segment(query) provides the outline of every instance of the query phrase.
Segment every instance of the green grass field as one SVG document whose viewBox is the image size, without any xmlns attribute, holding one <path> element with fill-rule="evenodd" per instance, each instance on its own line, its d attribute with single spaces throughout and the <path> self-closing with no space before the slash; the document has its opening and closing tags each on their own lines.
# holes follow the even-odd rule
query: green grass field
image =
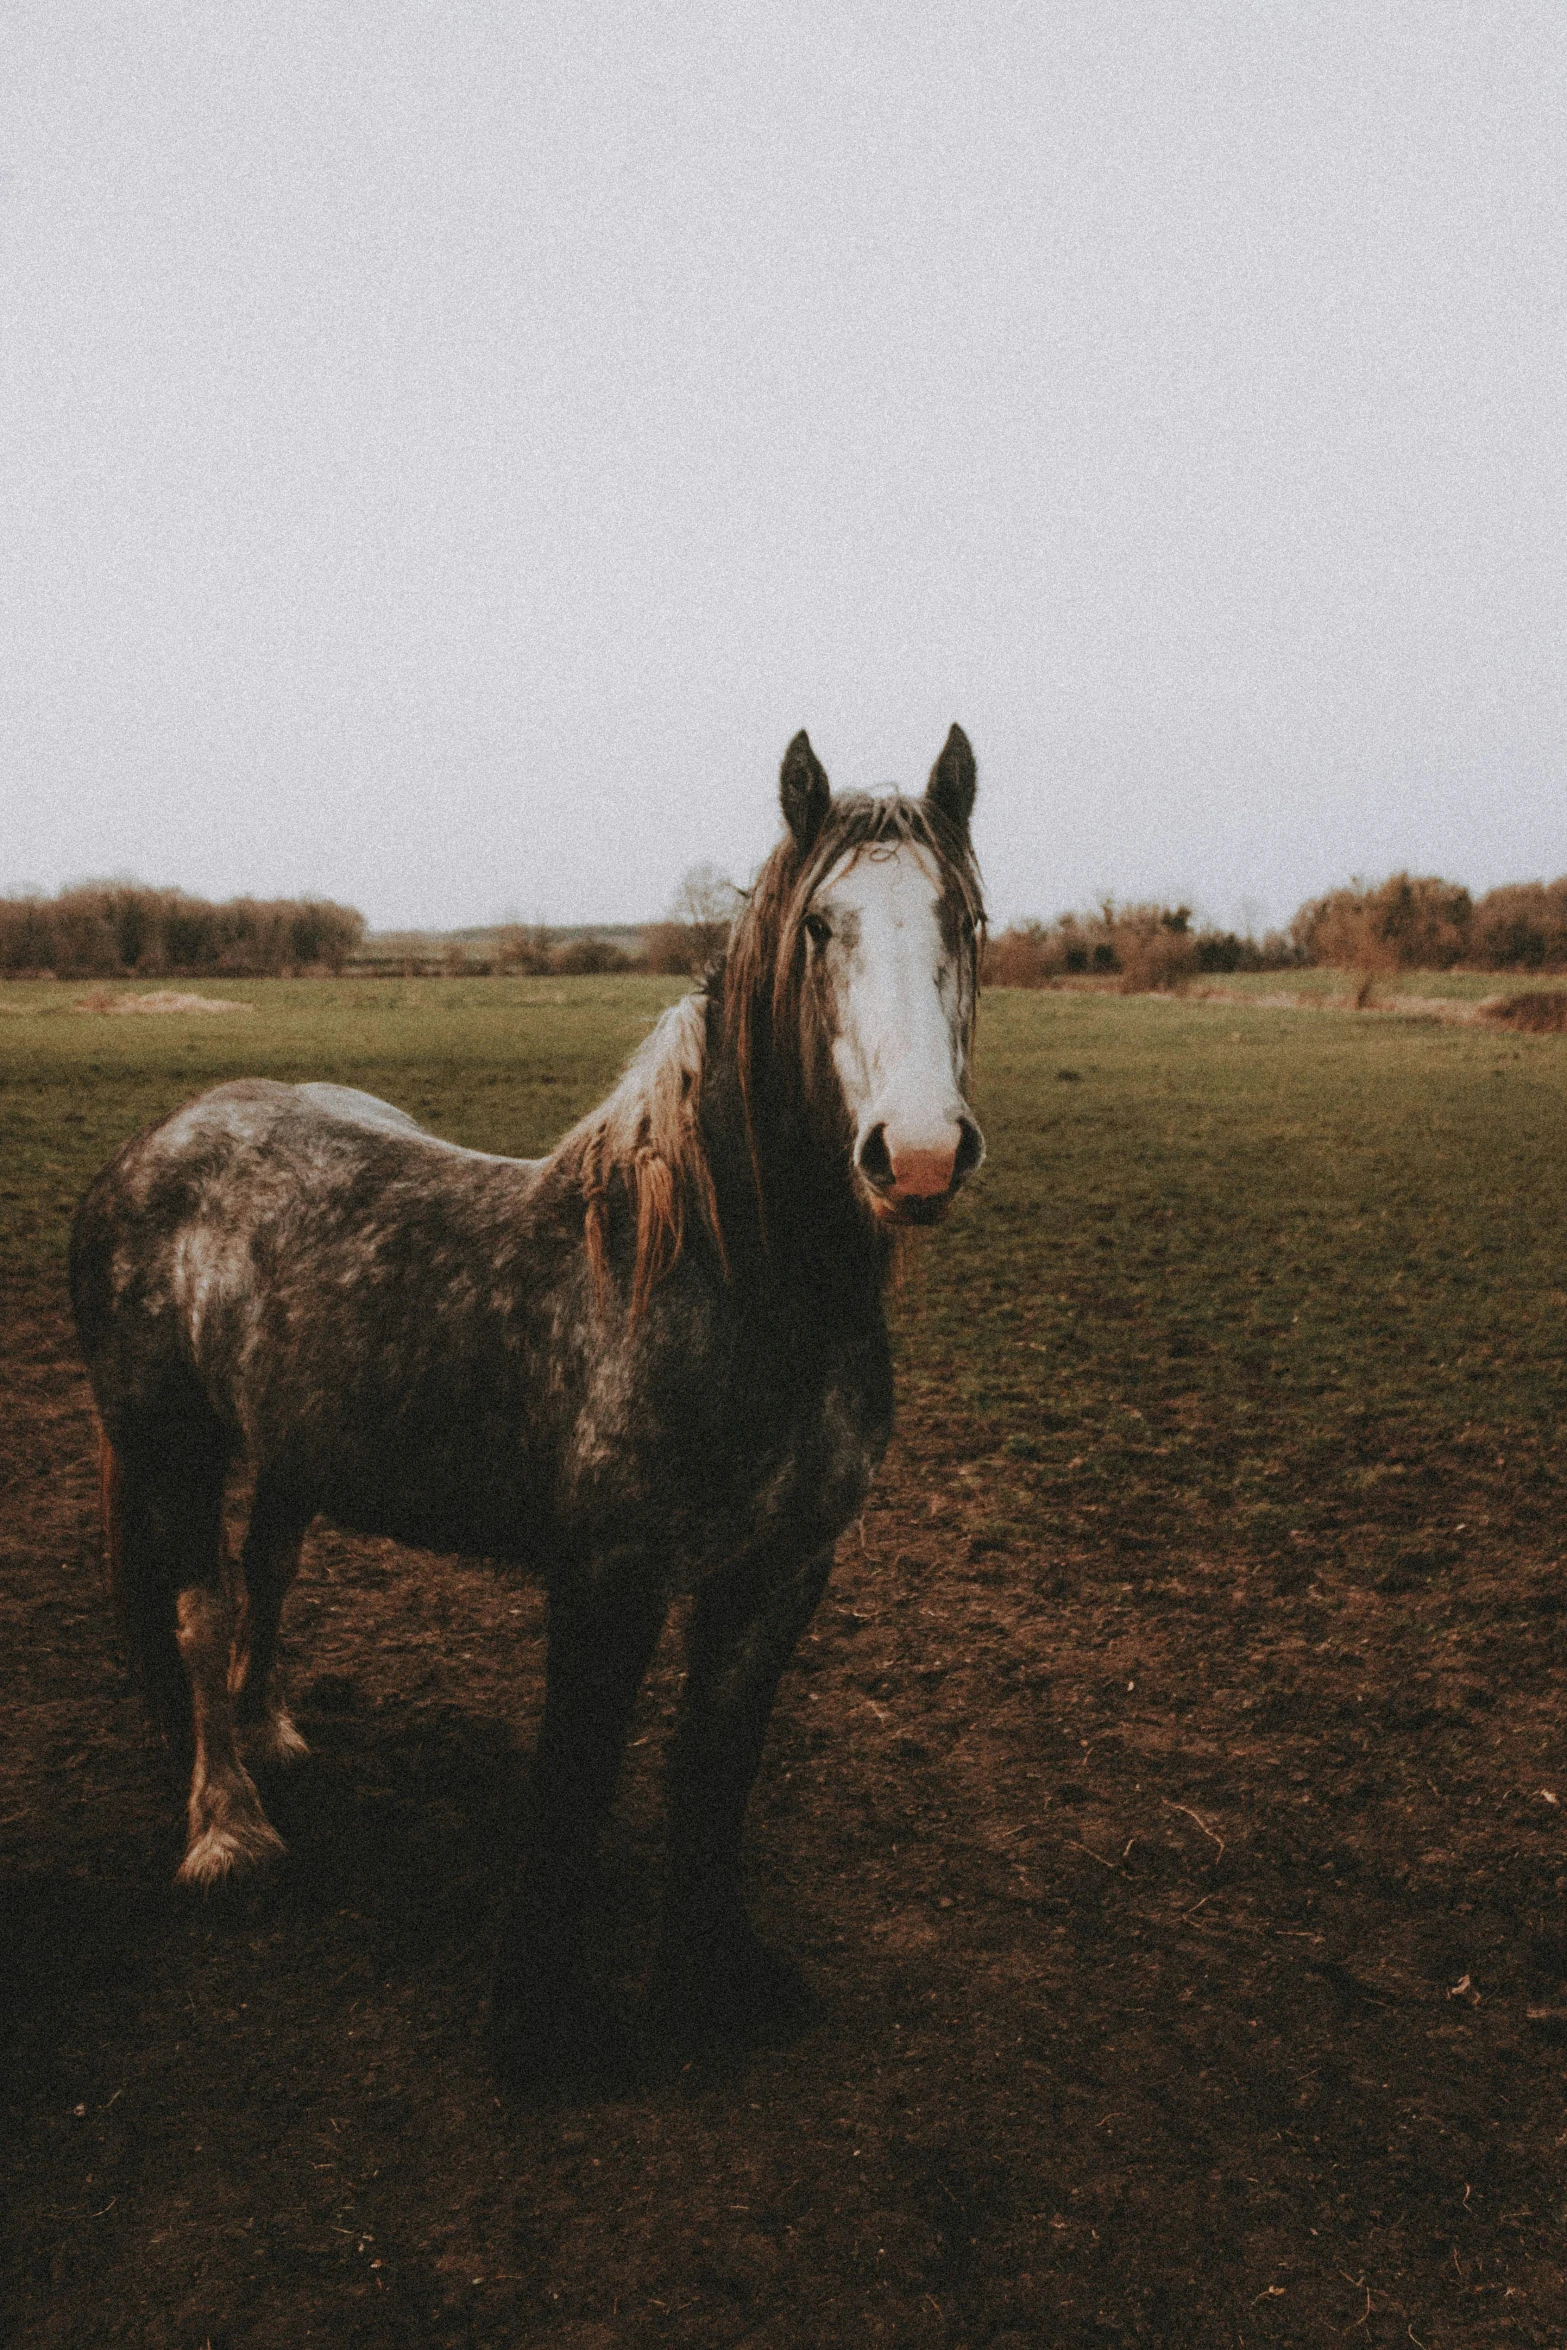
<svg viewBox="0 0 1567 2350">
<path fill-rule="evenodd" d="M 1012 1467 L 997 1510 L 1057 1538 L 1204 1549 L 1237 1538 L 1250 1554 L 1336 1556 L 1358 1572 L 1422 1576 L 1453 1556 L 1466 1511 L 1522 1513 L 1543 1532 L 1560 1525 L 1567 1334 L 1567 1041 L 1509 1037 L 1375 1015 L 1311 1015 L 1164 999 L 1006 993 L 984 1001 L 980 1104 L 992 1155 L 968 1202 L 908 1284 L 903 1318 L 912 1383 L 950 1382 L 975 1426 Z"/>
<path fill-rule="evenodd" d="M 1374 1002 L 1385 1004 L 1405 998 L 1471 1003 L 1533 991 L 1562 989 L 1567 984 L 1559 973 L 1534 974 L 1522 971 L 1490 972 L 1457 969 L 1444 972 L 1393 970 L 1374 974 Z M 1192 984 L 1197 993 L 1252 999 L 1292 995 L 1310 1003 L 1341 1003 L 1359 989 L 1364 975 L 1326 967 L 1306 967 L 1297 969 L 1204 976 Z"/>
<path fill-rule="evenodd" d="M 12 1736 L 0 1761 L 1 1967 L 16 1986 L 0 2191 L 27 2341 L 631 2342 L 1160 2343 L 1509 2343 L 1560 2350 L 1563 2036 L 1567 2034 L 1562 1403 L 1567 1392 L 1567 1038 L 1254 1002 L 992 991 L 981 1005 L 977 1103 L 991 1155 L 944 1229 L 911 1243 L 894 1298 L 903 1431 L 783 1687 L 751 1821 L 748 1874 L 759 1922 L 823 1991 L 824 2021 L 790 2048 L 703 2058 L 582 2109 L 501 2110 L 481 2020 L 526 1749 L 542 1703 L 542 1602 L 514 1577 L 318 1527 L 289 1607 L 294 1693 L 316 1760 L 267 1793 L 292 1857 L 271 1879 L 195 1904 L 172 1889 L 179 1803 L 148 1764 L 99 1584 L 89 1419 L 65 1314 L 62 1249 L 72 1200 L 122 1137 L 212 1080 L 247 1071 L 344 1079 L 382 1092 L 464 1142 L 533 1153 L 601 1092 L 675 985 L 628 979 L 260 983 L 222 988 L 256 1008 L 222 1018 L 78 1016 L 65 988 L 0 987 L 0 1282 L 6 1302 L 0 1603 Z M 681 1667 L 673 1635 L 649 1675 L 611 1835 L 594 1960 L 629 2013 L 641 1999 L 662 1863 L 658 1782 Z"/>
<path fill-rule="evenodd" d="M 1455 1554 L 1471 1524 L 1512 1524 L 1547 1542 L 1561 1522 L 1567 1327 L 1567 1038 L 1506 1036 L 1399 1019 L 1097 994 L 990 992 L 982 1010 L 977 1101 L 991 1156 L 945 1231 L 911 1249 L 895 1305 L 905 1392 L 954 1421 L 985 1475 L 997 1547 L 1028 1536 L 1051 1551 L 1227 1548 L 1382 1578 L 1427 1578 Z M 522 1154 L 540 1152 L 597 1096 L 680 981 L 615 979 L 232 983 L 220 991 L 255 1008 L 227 1016 L 108 1017 L 72 1012 L 76 989 L 29 983 L 0 990 L 0 1094 L 6 1143 L 0 1178 L 0 1266 L 30 1283 L 54 1279 L 74 1197 L 122 1138 L 208 1084 L 239 1073 L 335 1078 L 385 1095 L 457 1141 Z"/>
</svg>

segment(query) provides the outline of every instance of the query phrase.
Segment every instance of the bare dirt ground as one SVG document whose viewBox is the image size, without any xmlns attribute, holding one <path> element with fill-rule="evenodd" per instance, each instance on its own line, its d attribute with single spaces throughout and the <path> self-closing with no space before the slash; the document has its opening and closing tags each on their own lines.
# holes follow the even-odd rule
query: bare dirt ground
<svg viewBox="0 0 1567 2350">
<path fill-rule="evenodd" d="M 1168 1553 L 1157 1525 L 1042 1553 L 984 1531 L 989 1462 L 953 1423 L 910 1420 L 783 1694 L 752 1822 L 754 1908 L 820 1990 L 823 2019 L 791 2048 L 664 2063 L 617 2100 L 503 2105 L 486 2070 L 483 2018 L 510 1832 L 542 1683 L 537 1599 L 485 1569 L 318 1531 L 289 1611 L 293 1690 L 314 1757 L 267 1794 L 291 1856 L 268 1880 L 205 1902 L 175 1892 L 179 1806 L 144 1739 L 98 1586 L 88 1403 L 60 1299 L 43 1285 L 6 1318 L 0 1592 L 9 1709 L 0 1808 L 5 1899 L 4 2339 L 20 2343 L 237 2350 L 243 2345 L 942 2345 L 1521 2344 L 1567 2343 L 1567 1945 L 1559 1732 L 1564 1654 L 1559 1537 L 1477 1489 L 1471 1540 L 1435 1586 L 1359 1588 L 1327 1554 L 1280 1567 L 1222 1551 Z M 598 1944 L 605 1975 L 630 2004 L 646 1961 L 660 1859 L 656 1764 L 680 1670 L 672 1638 L 649 1685 L 607 1859 Z"/>
<path fill-rule="evenodd" d="M 95 988 L 71 1007 L 74 1012 L 91 1014 L 183 1016 L 189 1014 L 248 1014 L 254 1008 L 248 1004 L 190 992 L 164 989 L 141 994 Z"/>
</svg>

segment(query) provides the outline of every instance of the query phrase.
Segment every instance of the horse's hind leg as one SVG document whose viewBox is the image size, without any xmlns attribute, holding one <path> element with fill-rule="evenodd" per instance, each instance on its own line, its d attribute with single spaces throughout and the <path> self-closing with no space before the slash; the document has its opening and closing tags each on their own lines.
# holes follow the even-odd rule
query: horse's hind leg
<svg viewBox="0 0 1567 2350">
<path fill-rule="evenodd" d="M 152 1700 L 178 1755 L 190 1754 L 189 1843 L 178 1874 L 182 1882 L 205 1885 L 282 1849 L 237 1752 L 228 1680 L 235 1619 L 224 1548 L 223 1499 L 228 1449 L 217 1429 L 185 1414 L 157 1431 L 158 1443 L 120 1451 L 117 1495 L 122 1593 Z"/>
<path fill-rule="evenodd" d="M 178 1646 L 190 1683 L 195 1751 L 188 1804 L 189 1844 L 177 1876 L 182 1883 L 207 1886 L 284 1850 L 282 1841 L 265 1816 L 257 1791 L 240 1757 L 229 1680 L 236 1616 L 224 1571 L 220 1490 L 212 1507 L 203 1501 L 182 1561 L 176 1608 Z"/>
<path fill-rule="evenodd" d="M 252 1762 L 288 1766 L 310 1751 L 288 1711 L 275 1658 L 283 1601 L 297 1572 L 308 1514 L 277 1493 L 263 1477 L 258 1483 L 240 1561 L 238 1617 L 228 1678 L 240 1739 Z"/>
<path fill-rule="evenodd" d="M 833 1562 L 830 1548 L 758 1585 L 753 1573 L 713 1582 L 697 1596 L 689 1632 L 687 1677 L 671 1763 L 669 1869 L 657 1999 L 667 2024 L 681 2036 L 767 2035 L 799 2028 L 815 2010 L 796 1968 L 761 1944 L 745 1915 L 740 1874 L 744 1816 L 762 1752 L 779 1679 L 820 1598 Z"/>
</svg>

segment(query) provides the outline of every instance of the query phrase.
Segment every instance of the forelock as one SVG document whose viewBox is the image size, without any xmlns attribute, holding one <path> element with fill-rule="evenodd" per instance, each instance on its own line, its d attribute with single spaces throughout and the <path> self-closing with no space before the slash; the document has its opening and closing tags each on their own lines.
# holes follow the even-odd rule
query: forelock
<svg viewBox="0 0 1567 2350">
<path fill-rule="evenodd" d="M 933 857 L 942 894 L 955 895 L 977 928 L 985 919 L 979 870 L 971 850 L 923 800 L 911 800 L 896 792 L 886 796 L 852 793 L 836 796 L 808 857 L 801 860 L 783 909 L 785 927 L 779 947 L 790 949 L 811 899 L 831 871 L 867 848 L 908 844 L 926 851 Z"/>
</svg>

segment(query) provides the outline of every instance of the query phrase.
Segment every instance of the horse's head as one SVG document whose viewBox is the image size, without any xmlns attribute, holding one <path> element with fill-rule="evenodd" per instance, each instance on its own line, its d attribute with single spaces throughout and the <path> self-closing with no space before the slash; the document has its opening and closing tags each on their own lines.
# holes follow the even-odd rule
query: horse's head
<svg viewBox="0 0 1567 2350">
<path fill-rule="evenodd" d="M 804 1091 L 849 1147 L 856 1185 L 867 1208 L 885 1224 L 934 1223 L 984 1155 L 983 1140 L 965 1096 L 976 1001 L 978 936 L 984 910 L 968 828 L 976 784 L 973 750 L 954 725 L 921 799 L 834 796 L 804 732 L 790 744 L 781 772 L 781 799 L 789 835 L 777 855 L 771 895 L 777 908 L 771 1032 L 778 1043 L 795 1034 Z"/>
</svg>

